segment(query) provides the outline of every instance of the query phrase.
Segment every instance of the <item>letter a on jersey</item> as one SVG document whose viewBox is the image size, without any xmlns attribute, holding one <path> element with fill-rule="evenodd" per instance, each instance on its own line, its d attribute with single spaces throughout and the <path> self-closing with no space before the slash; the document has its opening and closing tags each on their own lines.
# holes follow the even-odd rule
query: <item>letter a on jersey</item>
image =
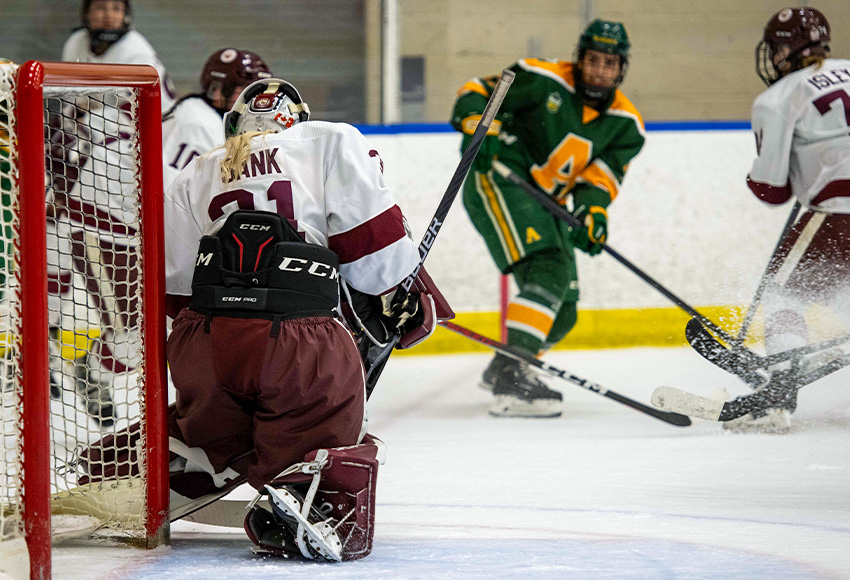
<svg viewBox="0 0 850 580">
<path fill-rule="evenodd" d="M 526 244 L 530 244 L 534 242 L 538 241 L 542 239 L 540 235 L 536 231 L 533 227 L 528 227 L 526 230 Z"/>
</svg>

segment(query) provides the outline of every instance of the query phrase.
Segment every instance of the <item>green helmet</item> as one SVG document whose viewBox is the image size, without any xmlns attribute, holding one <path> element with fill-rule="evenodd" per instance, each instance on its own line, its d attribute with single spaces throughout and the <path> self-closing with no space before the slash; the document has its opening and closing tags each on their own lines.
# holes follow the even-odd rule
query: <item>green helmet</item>
<svg viewBox="0 0 850 580">
<path fill-rule="evenodd" d="M 594 102 L 594 107 L 605 108 L 612 102 L 616 88 L 622 83 L 627 69 L 630 45 L 625 27 L 622 23 L 610 21 L 594 19 L 585 29 L 581 35 L 576 50 L 575 59 L 577 72 L 575 76 L 576 88 L 584 100 Z M 620 56 L 620 73 L 611 87 L 605 87 L 590 85 L 584 82 L 580 64 L 587 50 L 592 50 Z"/>
<path fill-rule="evenodd" d="M 622 23 L 595 19 L 586 28 L 580 36 L 578 48 L 580 58 L 586 50 L 590 49 L 610 54 L 617 54 L 622 58 L 624 63 L 628 58 L 630 44 L 625 27 Z"/>
</svg>

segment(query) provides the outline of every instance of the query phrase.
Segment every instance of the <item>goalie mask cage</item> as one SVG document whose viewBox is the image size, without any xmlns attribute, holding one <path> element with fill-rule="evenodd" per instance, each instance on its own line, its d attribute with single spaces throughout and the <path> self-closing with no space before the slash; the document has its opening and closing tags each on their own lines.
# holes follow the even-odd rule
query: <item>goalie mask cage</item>
<svg viewBox="0 0 850 580">
<path fill-rule="evenodd" d="M 0 578 L 49 579 L 52 540 L 96 534 L 151 548 L 168 541 L 168 452 L 164 348 L 165 338 L 160 87 L 156 71 L 148 66 L 29 62 L 23 65 L 0 64 L 0 188 L 2 216 L 0 235 L 0 338 L 2 437 L 0 441 Z"/>
</svg>

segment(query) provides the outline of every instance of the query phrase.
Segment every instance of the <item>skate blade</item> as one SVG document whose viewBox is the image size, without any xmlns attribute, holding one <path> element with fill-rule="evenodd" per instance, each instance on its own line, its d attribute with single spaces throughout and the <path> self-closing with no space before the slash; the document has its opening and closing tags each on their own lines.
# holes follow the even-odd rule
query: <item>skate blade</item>
<svg viewBox="0 0 850 580">
<path fill-rule="evenodd" d="M 326 559 L 334 561 L 341 561 L 342 543 L 335 531 L 327 522 L 320 522 L 316 524 L 312 524 L 300 514 L 300 502 L 285 489 L 276 489 L 266 484 L 265 488 L 268 492 L 273 504 L 290 517 L 298 521 L 307 535 L 309 544 Z"/>
<path fill-rule="evenodd" d="M 488 413 L 493 416 L 500 417 L 548 418 L 560 417 L 562 413 L 562 406 L 561 401 L 554 399 L 538 399 L 532 402 L 526 401 L 510 395 L 496 395 Z"/>
<path fill-rule="evenodd" d="M 787 434 L 791 428 L 791 424 L 790 413 L 784 409 L 768 409 L 765 416 L 755 418 L 750 414 L 723 423 L 723 428 L 729 432 L 742 434 L 749 433 L 774 434 Z"/>
</svg>

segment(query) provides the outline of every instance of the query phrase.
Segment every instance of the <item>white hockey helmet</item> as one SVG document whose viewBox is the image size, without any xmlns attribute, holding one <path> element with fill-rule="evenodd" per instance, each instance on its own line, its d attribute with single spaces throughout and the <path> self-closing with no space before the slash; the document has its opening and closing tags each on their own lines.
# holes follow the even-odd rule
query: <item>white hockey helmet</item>
<svg viewBox="0 0 850 580">
<path fill-rule="evenodd" d="M 293 85 L 281 79 L 275 78 L 267 78 L 255 81 L 244 89 L 231 109 L 224 117 L 225 138 L 229 138 L 250 131 L 282 131 L 301 121 L 308 121 L 310 114 L 309 108 Z"/>
</svg>

